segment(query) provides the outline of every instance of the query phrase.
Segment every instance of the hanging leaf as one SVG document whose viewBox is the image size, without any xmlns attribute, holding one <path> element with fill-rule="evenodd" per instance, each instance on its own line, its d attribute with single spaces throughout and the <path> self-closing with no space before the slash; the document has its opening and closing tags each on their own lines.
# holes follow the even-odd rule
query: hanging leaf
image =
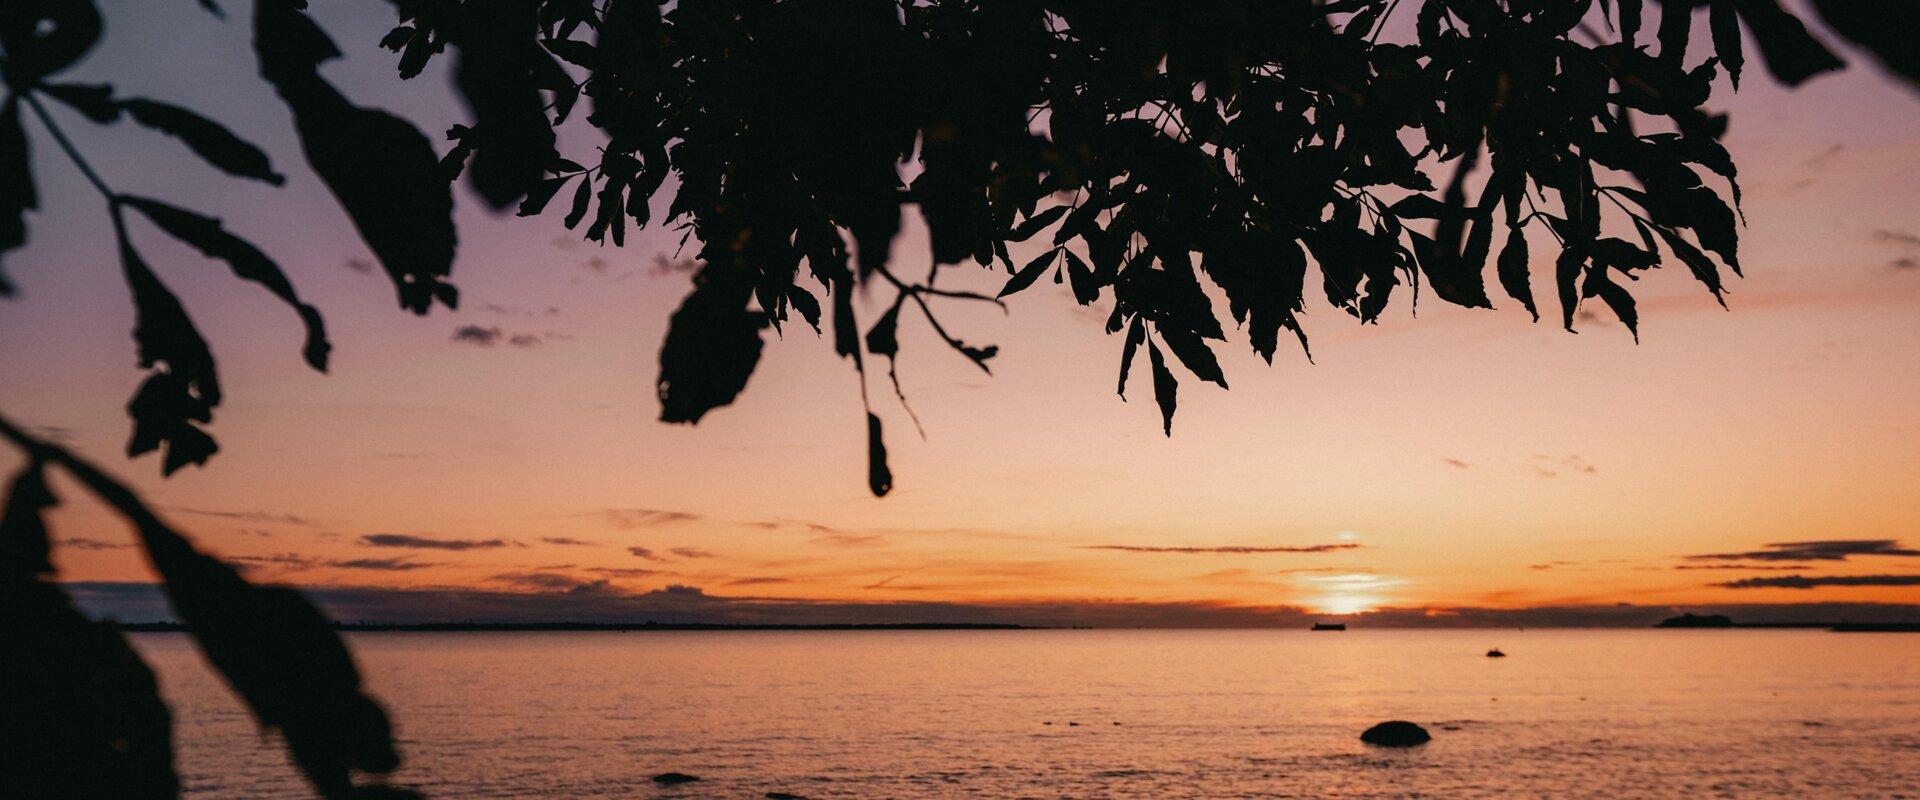
<svg viewBox="0 0 1920 800">
<path fill-rule="evenodd" d="M 59 71 L 74 63 L 95 44 L 101 34 L 102 20 L 93 0 L 7 0 L 0 8 L 0 51 L 5 51 L 0 63 L 4 68 L 9 88 L 33 86 L 41 78 Z"/>
<path fill-rule="evenodd" d="M 195 423 L 209 423 L 221 397 L 214 360 L 207 345 L 177 300 L 134 250 L 116 219 L 116 226 L 123 270 L 136 305 L 136 326 L 134 332 L 141 367 L 154 369 L 126 407 L 135 424 L 127 448 L 128 456 L 137 456 L 166 446 L 162 467 L 167 475 L 188 464 L 201 465 L 219 448 Z"/>
<path fill-rule="evenodd" d="M 1742 42 L 1735 7 L 1735 0 L 1711 0 L 1709 7 L 1709 26 L 1716 54 L 1722 64 L 1727 68 L 1730 80 L 1736 91 L 1739 87 L 1741 71 L 1745 60 L 1742 51 Z"/>
<path fill-rule="evenodd" d="M 1125 392 L 1131 365 L 1134 359 L 1138 346 L 1145 340 L 1146 335 L 1143 318 L 1135 316 L 1128 329 L 1123 347 L 1118 382 L 1118 394 L 1125 401 Z"/>
<path fill-rule="evenodd" d="M 1497 270 L 1500 283 L 1510 297 L 1521 302 L 1536 323 L 1540 319 L 1531 291 L 1528 247 L 1523 227 L 1511 226 L 1507 238 L 1498 257 Z"/>
<path fill-rule="evenodd" d="M 868 480 L 870 489 L 875 497 L 883 497 L 889 493 L 893 485 L 893 477 L 887 462 L 887 456 L 880 419 L 869 411 L 867 415 L 869 472 Z"/>
<path fill-rule="evenodd" d="M 1149 340 L 1148 345 L 1156 401 L 1163 417 L 1163 429 L 1166 436 L 1171 437 L 1171 423 L 1177 404 L 1177 382 L 1166 366 L 1158 347 Z"/>
<path fill-rule="evenodd" d="M 231 175 L 255 179 L 277 186 L 284 184 L 284 177 L 273 170 L 266 154 L 255 146 L 241 139 L 221 125 L 185 108 L 149 100 L 137 98 L 118 102 L 119 106 L 137 123 L 180 139 L 190 149 L 213 166 Z"/>
<path fill-rule="evenodd" d="M 1059 249 L 1050 249 L 1031 260 L 1014 275 L 997 294 L 995 298 L 1002 298 L 1021 291 L 1030 286 L 1042 275 L 1060 253 Z"/>
<path fill-rule="evenodd" d="M 94 122 L 104 124 L 117 121 L 123 110 L 120 104 L 112 100 L 112 86 L 104 84 L 47 84 L 40 87 L 40 92 L 59 100 Z"/>
<path fill-rule="evenodd" d="M 456 87 L 474 117 L 475 157 L 469 176 L 484 200 L 495 209 L 504 208 L 537 186 L 555 153 L 555 138 L 535 76 L 540 60 L 548 57 L 538 46 L 534 3 L 491 3 L 464 3 L 453 40 L 459 55 L 454 72 Z"/>
<path fill-rule="evenodd" d="M 1598 297 L 1612 309 L 1618 318 L 1630 331 L 1636 344 L 1639 342 L 1637 330 L 1638 317 L 1634 299 L 1628 291 L 1610 279 L 1605 268 L 1597 268 L 1589 271 L 1582 291 L 1585 297 Z"/>
<path fill-rule="evenodd" d="M 1911 86 L 1920 85 L 1920 48 L 1913 47 L 1912 32 L 1920 28 L 1920 3 L 1862 3 L 1855 0 L 1813 0 L 1813 5 L 1819 12 L 1827 27 L 1874 54 L 1889 70 L 1905 79 Z M 1742 9 L 1757 39 L 1764 25 L 1780 29 L 1770 33 L 1781 40 L 1777 46 L 1784 54 L 1790 51 L 1794 34 L 1784 32 L 1792 27 L 1772 14 L 1778 6 L 1769 7 L 1763 0 Z M 1763 41 L 1762 49 L 1771 70 L 1774 56 Z M 1780 17 L 1791 16 L 1780 10 Z"/>
<path fill-rule="evenodd" d="M 436 300 L 450 308 L 457 304 L 457 290 L 444 280 L 450 273 L 456 242 L 451 195 L 429 141 L 410 124 L 386 112 L 354 106 L 318 73 L 318 65 L 341 55 L 333 43 L 301 10 L 305 4 L 297 0 L 256 0 L 254 44 L 263 75 L 291 110 L 307 161 L 334 194 L 395 285 L 401 307 L 423 315 Z"/>
<path fill-rule="evenodd" d="M 1229 388 L 1215 355 L 1200 337 L 1174 328 L 1161 327 L 1157 329 L 1161 339 L 1188 370 L 1201 379 L 1215 383 L 1224 388 Z"/>
<path fill-rule="evenodd" d="M 708 263 L 694 279 L 695 288 L 670 318 L 669 327 L 661 352 L 657 391 L 662 408 L 660 420 L 671 423 L 695 423 L 711 409 L 730 404 L 746 386 L 764 347 L 760 332 L 768 324 L 764 315 L 747 310 L 750 286 L 723 273 L 722 268 Z"/>
<path fill-rule="evenodd" d="M 30 576 L 52 573 L 54 569 L 49 559 L 50 544 L 43 516 L 44 510 L 57 504 L 57 500 L 46 487 L 44 465 L 40 458 L 30 457 L 29 462 L 12 481 L 4 510 L 0 510 L 0 574 L 0 583 Z"/>
<path fill-rule="evenodd" d="M 25 220 L 26 212 L 38 208 L 37 191 L 32 177 L 28 145 L 21 123 L 17 96 L 9 96 L 0 108 L 0 268 L 4 267 L 4 257 L 6 253 L 23 245 L 27 240 Z M 10 296 L 15 292 L 4 271 L 0 270 L 0 297 Z"/>
<path fill-rule="evenodd" d="M 317 309 L 301 301 L 280 267 L 252 244 L 226 231 L 219 220 L 146 198 L 124 197 L 120 201 L 139 211 L 168 233 L 209 257 L 227 262 L 239 278 L 260 284 L 296 310 L 305 328 L 306 338 L 303 350 L 305 360 L 315 370 L 326 372 L 331 345 L 327 338 L 323 321 Z"/>
<path fill-rule="evenodd" d="M 121 798 L 128 800 L 175 800 L 181 791 L 173 766 L 170 715 L 159 695 L 156 679 L 113 622 L 87 620 L 57 584 L 9 573 L 0 575 L 0 647 L 7 652 L 0 690 L 0 740 L 7 742 L 0 764 L 6 771 L 0 782 L 9 797 L 58 799 Z"/>
<path fill-rule="evenodd" d="M 1753 35 L 1767 69 L 1777 80 L 1789 86 L 1797 86 L 1815 75 L 1843 68 L 1844 62 L 1808 32 L 1805 25 L 1794 15 L 1782 9 L 1777 0 L 1737 0 L 1739 13 Z M 1911 27 L 1916 20 L 1913 5 L 1908 3 L 1852 3 L 1857 6 L 1874 9 L 1875 27 L 1885 35 L 1899 37 L 1897 48 L 1912 58 Z M 1835 3 L 1815 2 L 1824 12 Z M 1902 15 L 1905 19 L 1888 16 L 1895 14 Z"/>
<path fill-rule="evenodd" d="M 524 217 L 539 215 L 561 187 L 574 176 L 566 175 L 542 180 L 531 190 L 526 193 L 519 206 L 515 216 Z M 592 182 L 583 178 L 584 183 Z"/>
</svg>

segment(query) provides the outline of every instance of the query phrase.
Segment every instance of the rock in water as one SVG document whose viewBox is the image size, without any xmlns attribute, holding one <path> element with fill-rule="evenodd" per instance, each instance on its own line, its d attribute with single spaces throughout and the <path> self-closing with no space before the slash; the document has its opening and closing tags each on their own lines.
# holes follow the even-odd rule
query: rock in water
<svg viewBox="0 0 1920 800">
<path fill-rule="evenodd" d="M 676 772 L 667 772 L 655 776 L 651 779 L 656 783 L 663 785 L 676 785 L 698 781 L 700 779 L 695 776 Z"/>
<path fill-rule="evenodd" d="M 1419 745 L 1430 741 L 1431 737 L 1425 729 L 1418 725 L 1407 721 L 1396 720 L 1380 723 L 1366 730 L 1360 737 L 1363 742 L 1382 746 L 1403 747 Z"/>
</svg>

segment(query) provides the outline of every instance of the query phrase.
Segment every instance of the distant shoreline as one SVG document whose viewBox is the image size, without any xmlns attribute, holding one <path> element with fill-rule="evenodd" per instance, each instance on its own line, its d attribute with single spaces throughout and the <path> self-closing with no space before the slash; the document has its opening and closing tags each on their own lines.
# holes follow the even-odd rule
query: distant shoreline
<svg viewBox="0 0 1920 800">
<path fill-rule="evenodd" d="M 989 623 L 880 623 L 802 624 L 639 623 L 597 623 L 575 622 L 547 623 L 459 622 L 384 623 L 349 622 L 332 624 L 335 631 L 360 633 L 617 632 L 746 631 L 852 631 L 1089 630 L 1307 630 L 1293 627 L 1197 628 L 1047 626 Z M 1848 633 L 1920 633 L 1920 623 L 1761 623 L 1714 625 L 1596 626 L 1526 626 L 1546 630 L 1706 630 L 1801 629 Z M 187 632 L 188 626 L 177 622 L 118 623 L 119 630 L 131 633 Z M 1481 630 L 1488 631 L 1515 630 L 1511 627 L 1429 627 L 1383 626 L 1358 630 Z"/>
<path fill-rule="evenodd" d="M 596 623 L 574 622 L 558 623 L 450 622 L 410 623 L 336 623 L 331 627 L 343 632 L 632 632 L 655 631 L 791 631 L 918 630 L 1036 630 L 1042 628 L 1013 624 L 963 623 L 782 624 L 655 623 Z M 186 632 L 189 626 L 176 622 L 120 623 L 119 628 L 127 632 Z"/>
</svg>

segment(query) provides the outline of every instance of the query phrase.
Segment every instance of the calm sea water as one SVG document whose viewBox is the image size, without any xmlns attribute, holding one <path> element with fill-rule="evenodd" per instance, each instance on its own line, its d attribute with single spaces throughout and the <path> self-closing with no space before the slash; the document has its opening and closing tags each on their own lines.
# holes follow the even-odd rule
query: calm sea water
<svg viewBox="0 0 1920 800">
<path fill-rule="evenodd" d="M 910 798 L 1394 798 L 1545 797 L 1568 798 L 1920 798 L 1920 636 L 1784 631 L 1061 631 L 357 634 L 350 639 L 372 689 L 396 717 L 407 763 L 396 779 L 436 798 L 755 798 L 776 790 L 809 797 Z M 179 765 L 190 798 L 309 797 L 273 738 L 265 737 L 181 634 L 145 634 L 133 638 L 156 668 L 176 713 Z M 1417 721 L 1434 733 L 1430 745 L 1385 751 L 1358 742 L 1359 731 L 1387 718 Z M 666 770 L 698 775 L 699 783 L 659 789 L 648 778 Z M 1484 658 L 1493 645 L 1511 657 Z"/>
</svg>

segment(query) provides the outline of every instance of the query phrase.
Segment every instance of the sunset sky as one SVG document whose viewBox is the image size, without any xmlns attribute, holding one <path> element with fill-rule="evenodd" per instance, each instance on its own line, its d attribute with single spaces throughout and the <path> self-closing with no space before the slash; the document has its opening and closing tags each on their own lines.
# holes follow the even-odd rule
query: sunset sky
<svg viewBox="0 0 1920 800">
<path fill-rule="evenodd" d="M 208 466 L 160 479 L 158 459 L 125 460 L 125 402 L 141 378 L 130 336 L 132 314 L 101 201 L 30 120 L 42 207 L 7 269 L 24 296 L 0 306 L 0 409 L 123 475 L 205 548 L 249 565 L 249 577 L 310 587 L 342 618 L 681 618 L 886 621 L 987 609 L 995 619 L 1207 622 L 1405 609 L 1408 616 L 1473 609 L 1920 602 L 1920 131 L 1920 94 L 1848 50 L 1849 70 L 1785 91 L 1754 68 L 1737 98 L 1722 78 L 1713 106 L 1733 113 L 1728 139 L 1745 191 L 1742 265 L 1724 311 L 1677 266 L 1640 281 L 1641 344 L 1603 312 L 1571 335 L 1505 301 L 1495 312 L 1397 300 L 1383 324 L 1365 327 L 1311 296 L 1306 321 L 1316 363 L 1285 349 L 1266 367 L 1239 336 L 1218 347 L 1231 391 L 1183 380 L 1173 437 L 1165 438 L 1144 380 L 1128 403 L 1113 395 L 1120 343 L 1062 287 L 1040 286 L 998 310 L 953 306 L 942 321 L 967 341 L 1001 345 L 991 378 L 942 346 L 918 319 L 903 320 L 901 381 L 927 431 L 922 441 L 878 373 L 870 387 L 887 429 L 896 489 L 883 500 L 868 495 L 858 377 L 827 340 L 798 325 L 772 343 L 742 398 L 691 427 L 660 424 L 653 386 L 666 318 L 689 286 L 673 259 L 679 232 L 651 228 L 619 250 L 581 241 L 558 221 L 490 215 L 464 186 L 458 190 L 460 312 L 404 314 L 345 216 L 301 160 L 288 117 L 254 69 L 244 8 L 225 23 L 177 4 L 117 2 L 104 42 L 70 77 L 196 108 L 269 150 L 285 188 L 221 177 L 169 139 L 127 124 L 102 129 L 61 108 L 54 113 L 111 185 L 213 213 L 278 259 L 327 320 L 335 347 L 329 376 L 301 365 L 298 321 L 280 302 L 147 228 L 135 232 L 141 251 L 187 305 L 219 359 L 226 395 L 211 429 L 224 449 Z M 442 68 L 402 84 L 376 43 L 388 25 L 385 3 L 357 0 L 313 8 L 349 56 L 326 73 L 355 101 L 402 113 L 432 135 L 463 119 Z M 64 482 L 55 556 L 62 580 L 97 585 L 94 600 L 128 617 L 155 617 L 120 584 L 151 579 L 126 529 Z M 910 273 L 927 265 L 925 231 L 910 208 L 893 262 Z M 963 267 L 942 277 L 992 292 L 1006 276 Z M 578 131 L 562 152 L 590 153 L 594 140 Z M 876 293 L 861 304 L 868 320 L 892 297 Z"/>
</svg>

